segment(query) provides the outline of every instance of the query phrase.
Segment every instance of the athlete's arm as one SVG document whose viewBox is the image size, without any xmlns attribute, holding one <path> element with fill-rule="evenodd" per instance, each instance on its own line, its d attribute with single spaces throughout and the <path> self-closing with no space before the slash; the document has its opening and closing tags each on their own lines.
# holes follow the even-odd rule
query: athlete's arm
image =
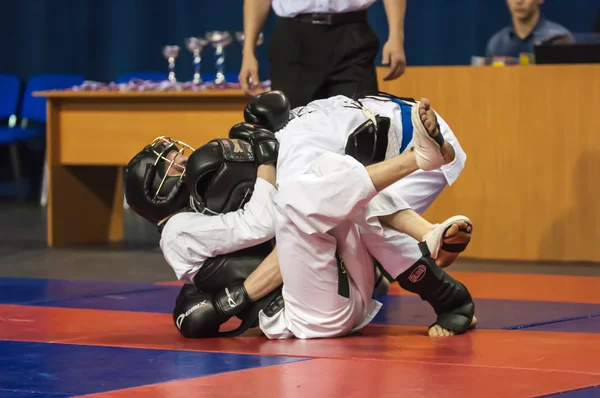
<svg viewBox="0 0 600 398">
<path fill-rule="evenodd" d="M 204 214 L 189 212 L 177 214 L 166 223 L 161 235 L 160 246 L 166 261 L 171 265 L 180 281 L 189 282 L 207 259 L 218 255 L 227 254 L 263 243 L 273 238 L 275 234 L 273 205 L 276 192 L 275 183 L 275 165 L 260 165 L 257 170 L 257 178 L 252 196 L 248 203 L 240 210 L 223 214 L 210 216 Z"/>
<path fill-rule="evenodd" d="M 263 298 L 283 283 L 278 262 L 277 248 L 276 246 L 273 250 L 249 276 L 244 282 L 244 286 L 250 298 L 253 302 Z"/>
</svg>

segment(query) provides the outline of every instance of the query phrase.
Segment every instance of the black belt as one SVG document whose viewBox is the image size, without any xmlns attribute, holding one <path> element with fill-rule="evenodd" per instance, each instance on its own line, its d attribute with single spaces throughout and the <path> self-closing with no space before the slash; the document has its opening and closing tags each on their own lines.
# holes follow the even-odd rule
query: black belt
<svg viewBox="0 0 600 398">
<path fill-rule="evenodd" d="M 367 14 L 366 10 L 344 13 L 319 13 L 299 14 L 292 19 L 302 22 L 318 25 L 337 25 L 355 23 L 367 21 Z"/>
<path fill-rule="evenodd" d="M 345 265 L 343 260 L 338 252 L 336 252 L 336 256 L 338 268 L 338 294 L 343 297 L 348 298 L 350 293 L 349 279 Z"/>
</svg>

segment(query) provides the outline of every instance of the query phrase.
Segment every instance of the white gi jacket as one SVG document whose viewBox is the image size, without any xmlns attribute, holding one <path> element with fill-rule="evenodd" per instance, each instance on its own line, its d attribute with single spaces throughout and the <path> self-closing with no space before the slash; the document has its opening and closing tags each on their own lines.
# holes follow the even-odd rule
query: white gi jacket
<svg viewBox="0 0 600 398">
<path fill-rule="evenodd" d="M 193 283 L 194 277 L 207 259 L 220 255 L 227 254 L 263 243 L 273 238 L 275 233 L 273 209 L 274 197 L 277 191 L 271 184 L 258 177 L 255 183 L 253 195 L 244 208 L 237 211 L 218 215 L 208 215 L 192 212 L 179 213 L 168 220 L 162 232 L 160 245 L 166 261 L 173 269 L 178 279 L 185 283 Z"/>
</svg>

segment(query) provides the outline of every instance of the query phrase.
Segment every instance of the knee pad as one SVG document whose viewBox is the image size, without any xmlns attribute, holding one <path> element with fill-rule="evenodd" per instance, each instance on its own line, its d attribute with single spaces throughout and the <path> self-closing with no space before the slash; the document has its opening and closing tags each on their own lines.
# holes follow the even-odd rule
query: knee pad
<svg viewBox="0 0 600 398">
<path fill-rule="evenodd" d="M 475 312 L 475 305 L 467 288 L 435 264 L 435 260 L 431 257 L 425 242 L 420 242 L 419 247 L 423 255 L 419 260 L 396 279 L 401 287 L 408 291 L 419 295 L 421 299 L 428 302 L 433 308 L 437 316 L 437 320 L 435 323 L 446 329 L 459 333 L 463 333 L 469 329 Z"/>
</svg>

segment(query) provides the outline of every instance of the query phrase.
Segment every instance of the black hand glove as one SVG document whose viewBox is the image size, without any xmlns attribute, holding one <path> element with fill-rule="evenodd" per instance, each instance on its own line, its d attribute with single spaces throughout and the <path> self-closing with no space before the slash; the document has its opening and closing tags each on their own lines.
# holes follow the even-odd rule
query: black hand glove
<svg viewBox="0 0 600 398">
<path fill-rule="evenodd" d="M 186 285 L 177 298 L 175 307 L 173 311 L 173 320 L 177 328 L 182 335 L 188 338 L 199 338 L 216 337 L 219 331 L 220 326 L 231 318 L 218 309 L 214 302 L 214 297 L 211 293 L 195 291 L 194 285 Z"/>
<path fill-rule="evenodd" d="M 249 123 L 260 125 L 273 132 L 277 132 L 286 125 L 289 120 L 290 108 L 290 104 L 288 98 L 280 91 L 276 90 L 259 94 L 252 98 L 250 102 L 246 106 L 244 110 L 244 120 Z"/>
<path fill-rule="evenodd" d="M 242 122 L 235 125 L 230 129 L 229 134 L 229 139 L 239 139 L 244 141 L 250 143 L 250 135 L 255 132 L 257 128 L 262 129 L 262 127 L 246 122 Z"/>
<path fill-rule="evenodd" d="M 245 122 L 237 124 L 230 129 L 229 136 L 230 139 L 239 139 L 250 143 L 253 149 L 257 165 L 270 164 L 275 164 L 277 161 L 279 145 L 277 140 L 272 132 L 267 129 L 260 126 Z"/>
<path fill-rule="evenodd" d="M 252 146 L 257 165 L 272 164 L 277 164 L 279 144 L 274 134 L 269 131 L 261 129 L 250 136 L 250 143 Z"/>
<path fill-rule="evenodd" d="M 214 307 L 222 314 L 228 316 L 233 316 L 238 314 L 246 308 L 252 302 L 242 282 L 240 282 L 227 287 L 217 292 L 213 299 Z"/>
</svg>

